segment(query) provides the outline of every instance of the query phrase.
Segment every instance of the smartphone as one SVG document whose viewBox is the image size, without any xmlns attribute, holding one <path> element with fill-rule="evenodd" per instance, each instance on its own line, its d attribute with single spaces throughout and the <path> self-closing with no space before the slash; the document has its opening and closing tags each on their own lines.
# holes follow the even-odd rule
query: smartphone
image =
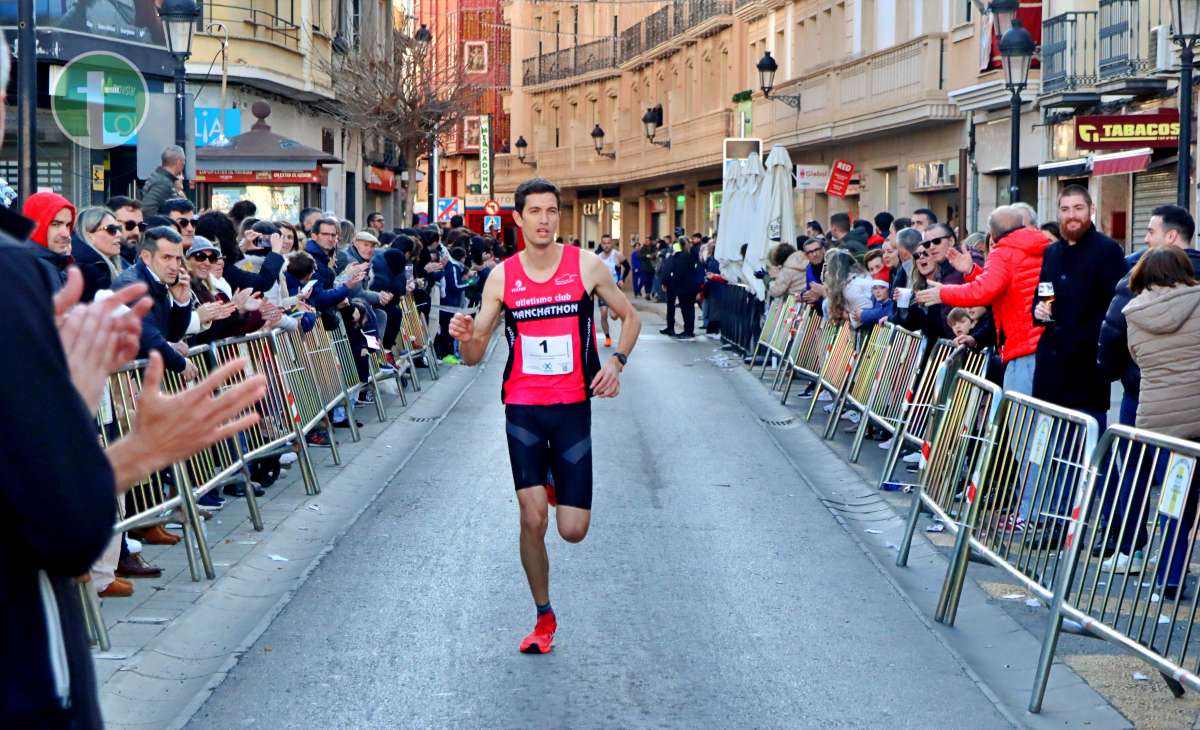
<svg viewBox="0 0 1200 730">
<path fill-rule="evenodd" d="M 311 292 L 316 283 L 316 280 L 311 280 L 303 286 L 301 290 L 301 294 L 307 295 Z"/>
</svg>

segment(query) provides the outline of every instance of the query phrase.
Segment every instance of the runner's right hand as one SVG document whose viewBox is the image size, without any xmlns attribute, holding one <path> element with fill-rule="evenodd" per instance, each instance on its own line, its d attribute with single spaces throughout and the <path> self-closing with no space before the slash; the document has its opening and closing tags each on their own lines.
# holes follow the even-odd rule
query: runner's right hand
<svg viewBox="0 0 1200 730">
<path fill-rule="evenodd" d="M 459 313 L 454 315 L 449 325 L 449 333 L 452 338 L 459 341 L 466 341 L 472 338 L 474 331 L 474 321 L 472 316 Z"/>
</svg>

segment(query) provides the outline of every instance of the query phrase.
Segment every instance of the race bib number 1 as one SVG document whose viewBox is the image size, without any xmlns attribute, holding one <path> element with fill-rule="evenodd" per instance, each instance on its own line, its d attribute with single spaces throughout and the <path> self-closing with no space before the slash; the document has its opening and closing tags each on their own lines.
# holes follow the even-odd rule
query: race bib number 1
<svg viewBox="0 0 1200 730">
<path fill-rule="evenodd" d="M 543 337 L 521 337 L 522 357 L 522 370 L 525 375 L 565 375 L 574 371 L 572 335 Z"/>
</svg>

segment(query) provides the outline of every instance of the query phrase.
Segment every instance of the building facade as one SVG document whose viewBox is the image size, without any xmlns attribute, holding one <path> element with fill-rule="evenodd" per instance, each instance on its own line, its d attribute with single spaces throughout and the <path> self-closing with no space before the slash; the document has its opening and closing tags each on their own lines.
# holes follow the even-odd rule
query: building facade
<svg viewBox="0 0 1200 730">
<path fill-rule="evenodd" d="M 562 232 L 588 245 L 606 231 L 627 241 L 684 230 L 714 233 L 720 205 L 724 139 L 734 137 L 761 139 L 764 156 L 776 143 L 786 146 L 801 175 L 795 198 L 798 223 L 843 211 L 865 218 L 885 210 L 901 216 L 925 207 L 966 230 L 980 229 L 991 209 L 1007 201 L 1008 95 L 1003 86 L 995 33 L 981 3 L 968 0 L 680 0 L 659 4 L 572 4 L 515 0 L 508 7 L 513 33 L 512 135 L 528 142 L 523 152 L 497 157 L 498 188 L 508 191 L 535 173 L 552 179 L 565 189 Z M 1044 136 L 1037 127 L 1038 70 L 1034 69 L 1022 118 L 1022 187 L 1035 197 Z M 854 164 L 855 172 L 845 198 L 825 194 L 822 172 L 840 159 Z M 770 98 L 762 94 L 756 63 L 769 51 L 779 66 Z M 1022 2 L 1021 17 L 1037 37 L 1041 29 L 1042 2 Z M 662 120 L 650 139 L 642 119 Z"/>
</svg>

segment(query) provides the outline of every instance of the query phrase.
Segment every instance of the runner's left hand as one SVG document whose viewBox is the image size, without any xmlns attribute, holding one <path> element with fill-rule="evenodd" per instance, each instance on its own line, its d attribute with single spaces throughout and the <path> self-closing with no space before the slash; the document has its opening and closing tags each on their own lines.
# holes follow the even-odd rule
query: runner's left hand
<svg viewBox="0 0 1200 730">
<path fill-rule="evenodd" d="M 602 398 L 609 398 L 616 397 L 620 391 L 620 367 L 616 359 L 610 359 L 602 368 L 591 383 L 591 388 L 595 397 Z"/>
</svg>

